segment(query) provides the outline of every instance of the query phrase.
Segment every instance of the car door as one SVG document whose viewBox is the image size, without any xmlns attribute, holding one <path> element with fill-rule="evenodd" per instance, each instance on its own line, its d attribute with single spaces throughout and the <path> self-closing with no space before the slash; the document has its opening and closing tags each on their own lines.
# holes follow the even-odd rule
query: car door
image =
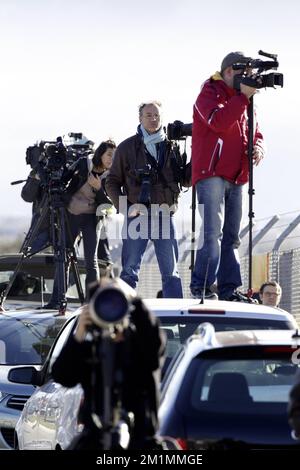
<svg viewBox="0 0 300 470">
<path fill-rule="evenodd" d="M 63 397 L 65 388 L 53 381 L 51 377 L 51 368 L 67 339 L 73 330 L 77 317 L 73 317 L 65 326 L 56 340 L 50 352 L 45 365 L 45 380 L 43 385 L 38 388 L 28 400 L 16 427 L 16 430 L 20 449 L 45 449 L 49 450 L 56 448 L 56 438 L 61 409 L 64 403 Z"/>
</svg>

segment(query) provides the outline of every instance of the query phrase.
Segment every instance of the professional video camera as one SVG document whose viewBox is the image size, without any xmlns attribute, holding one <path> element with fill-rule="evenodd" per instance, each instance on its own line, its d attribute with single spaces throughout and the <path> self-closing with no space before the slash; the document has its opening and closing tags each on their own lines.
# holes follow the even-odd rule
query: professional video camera
<svg viewBox="0 0 300 470">
<path fill-rule="evenodd" d="M 39 175 L 42 183 L 47 183 L 50 181 L 48 180 L 55 181 L 61 180 L 63 173 L 67 163 L 67 150 L 62 142 L 62 138 L 58 137 L 56 141 L 42 141 L 34 146 L 28 147 L 26 151 L 26 163 L 30 165 Z"/>
<path fill-rule="evenodd" d="M 98 282 L 91 286 L 90 291 L 90 300 L 89 304 L 91 317 L 95 326 L 102 329 L 113 329 L 117 326 L 124 328 L 129 322 L 129 316 L 131 308 L 131 302 L 136 296 L 136 292 L 129 285 L 119 278 L 110 279 L 102 279 L 100 286 Z"/>
<path fill-rule="evenodd" d="M 94 143 L 86 138 L 82 133 L 78 133 L 68 132 L 70 133 L 57 138 L 56 141 L 41 141 L 34 145 L 27 148 L 26 153 L 26 163 L 30 165 L 32 169 L 37 170 L 41 165 L 49 169 L 57 170 L 63 166 L 69 166 L 81 157 L 86 157 L 91 154 Z"/>
<path fill-rule="evenodd" d="M 232 68 L 235 70 L 241 70 L 242 73 L 234 76 L 234 87 L 236 90 L 240 90 L 240 85 L 241 83 L 246 85 L 257 89 L 278 86 L 283 87 L 283 74 L 279 73 L 265 73 L 266 71 L 278 68 L 279 64 L 277 60 L 277 55 L 264 52 L 260 50 L 258 54 L 269 58 L 273 60 L 269 61 L 264 61 L 260 59 L 250 59 L 245 63 L 239 63 L 233 64 Z M 249 76 L 249 69 L 251 69 L 251 73 Z"/>
<path fill-rule="evenodd" d="M 185 125 L 182 121 L 176 120 L 172 123 L 167 124 L 167 136 L 169 140 L 183 140 L 187 137 L 192 135 L 192 123 L 186 124 Z"/>
</svg>

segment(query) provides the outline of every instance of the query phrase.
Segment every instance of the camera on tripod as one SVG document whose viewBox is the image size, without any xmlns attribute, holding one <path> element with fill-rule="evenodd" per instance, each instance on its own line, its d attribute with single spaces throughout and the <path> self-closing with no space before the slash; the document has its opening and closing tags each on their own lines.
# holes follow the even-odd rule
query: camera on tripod
<svg viewBox="0 0 300 470">
<path fill-rule="evenodd" d="M 42 183 L 47 184 L 51 181 L 57 181 L 61 179 L 67 163 L 67 152 L 66 148 L 62 142 L 62 138 L 58 137 L 56 141 L 43 141 L 33 146 L 28 147 L 26 151 L 26 163 L 30 165 L 32 169 L 38 173 L 41 179 Z"/>
<path fill-rule="evenodd" d="M 124 329 L 128 324 L 132 300 L 136 297 L 136 292 L 126 283 L 120 279 L 103 279 L 100 286 L 99 283 L 91 287 L 91 298 L 89 303 L 90 315 L 95 326 L 102 329 L 113 329 L 118 326 L 120 328 Z"/>
<path fill-rule="evenodd" d="M 258 54 L 273 60 L 268 61 L 264 61 L 260 59 L 250 59 L 245 63 L 239 63 L 233 64 L 232 68 L 235 70 L 241 70 L 242 73 L 234 76 L 234 83 L 233 85 L 236 90 L 240 90 L 241 83 L 246 85 L 257 89 L 270 87 L 274 87 L 278 86 L 283 87 L 283 74 L 271 72 L 272 73 L 265 73 L 266 71 L 278 68 L 279 64 L 277 60 L 277 55 L 264 52 L 260 50 Z M 255 72 L 250 74 L 252 75 L 248 75 L 250 69 Z"/>
<path fill-rule="evenodd" d="M 185 124 L 181 121 L 176 119 L 173 123 L 169 123 L 167 126 L 167 136 L 169 140 L 185 140 L 187 136 L 192 136 L 192 123 Z"/>
</svg>

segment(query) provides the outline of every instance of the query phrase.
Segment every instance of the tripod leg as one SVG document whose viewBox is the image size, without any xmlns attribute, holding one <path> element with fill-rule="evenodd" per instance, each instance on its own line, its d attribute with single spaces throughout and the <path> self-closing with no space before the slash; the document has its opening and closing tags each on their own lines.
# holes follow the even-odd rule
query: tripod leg
<svg viewBox="0 0 300 470">
<path fill-rule="evenodd" d="M 78 262 L 76 252 L 73 241 L 68 215 L 65 210 L 65 224 L 67 231 L 68 238 L 69 242 L 67 250 L 67 257 L 68 261 L 71 266 L 74 277 L 77 290 L 79 299 L 82 305 L 84 302 L 84 295 L 80 279 L 79 271 L 78 266 Z"/>
<path fill-rule="evenodd" d="M 20 253 L 22 253 L 21 257 L 18 262 L 13 274 L 6 288 L 0 295 L 0 311 L 4 309 L 4 304 L 12 286 L 20 270 L 23 263 L 24 259 L 28 259 L 32 257 L 32 256 L 39 251 L 31 252 L 30 249 L 31 245 L 33 244 L 36 237 L 36 235 L 39 231 L 42 224 L 46 218 L 48 213 L 48 208 L 47 197 L 44 197 L 42 201 L 43 205 L 41 204 L 42 209 L 39 217 L 34 224 L 30 229 L 23 243 L 21 248 Z"/>
<path fill-rule="evenodd" d="M 54 294 L 58 296 L 54 303 L 59 302 L 59 310 L 60 314 L 64 314 L 67 306 L 66 292 L 67 280 L 67 272 L 66 267 L 67 267 L 66 244 L 65 219 L 64 206 L 54 207 L 51 208 L 51 216 L 52 238 L 54 254 L 54 259 L 56 266 L 54 283 L 52 297 L 52 302 Z"/>
</svg>

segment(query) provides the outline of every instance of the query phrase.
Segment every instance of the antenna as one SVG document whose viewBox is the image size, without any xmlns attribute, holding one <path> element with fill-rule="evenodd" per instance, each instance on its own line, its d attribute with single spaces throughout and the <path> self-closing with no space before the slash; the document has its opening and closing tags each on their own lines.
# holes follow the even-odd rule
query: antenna
<svg viewBox="0 0 300 470">
<path fill-rule="evenodd" d="M 200 304 L 204 304 L 205 295 L 207 282 L 208 272 L 210 261 L 210 256 L 207 261 L 206 271 L 205 276 L 204 284 L 203 288 L 202 295 L 201 299 Z"/>
</svg>

